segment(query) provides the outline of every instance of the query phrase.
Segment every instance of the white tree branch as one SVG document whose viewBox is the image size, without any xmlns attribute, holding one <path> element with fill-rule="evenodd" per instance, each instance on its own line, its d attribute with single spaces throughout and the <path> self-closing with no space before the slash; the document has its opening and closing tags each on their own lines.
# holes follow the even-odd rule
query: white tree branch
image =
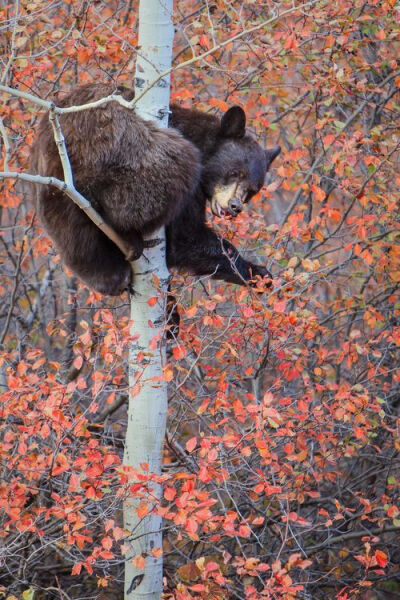
<svg viewBox="0 0 400 600">
<path fill-rule="evenodd" d="M 21 173 L 10 171 L 4 171 L 0 173 L 0 179 L 5 179 L 10 178 L 18 180 L 25 181 L 35 184 L 48 185 L 55 187 L 63 192 L 75 202 L 106 236 L 110 238 L 123 253 L 126 257 L 128 254 L 128 249 L 124 241 L 118 235 L 103 219 L 93 208 L 88 200 L 78 192 L 72 184 L 68 184 L 64 181 L 54 177 L 47 177 L 25 173 Z"/>
</svg>

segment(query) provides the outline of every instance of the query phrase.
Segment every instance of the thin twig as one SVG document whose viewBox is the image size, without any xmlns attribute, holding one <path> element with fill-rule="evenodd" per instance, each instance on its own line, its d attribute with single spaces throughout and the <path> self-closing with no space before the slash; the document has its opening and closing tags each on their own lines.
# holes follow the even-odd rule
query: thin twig
<svg viewBox="0 0 400 600">
<path fill-rule="evenodd" d="M 313 554 L 319 550 L 326 547 L 330 547 L 334 544 L 347 540 L 366 536 L 370 536 L 383 535 L 383 534 L 400 530 L 400 526 L 389 526 L 382 528 L 376 528 L 369 530 L 361 530 L 349 532 L 344 534 L 332 537 L 328 537 L 325 541 L 315 546 L 306 549 L 308 555 Z"/>
<path fill-rule="evenodd" d="M 13 312 L 18 286 L 20 271 L 25 248 L 26 236 L 29 230 L 33 224 L 34 217 L 32 217 L 31 221 L 26 229 L 22 240 L 21 247 L 18 257 L 16 268 L 14 276 L 14 283 L 10 301 L 9 309 L 7 315 L 4 327 L 0 337 L 0 346 L 2 346 L 5 338 L 7 334 L 10 323 L 11 317 Z"/>
<path fill-rule="evenodd" d="M 81 105 L 62 108 L 55 106 L 53 111 L 57 114 L 66 114 L 98 107 L 111 101 L 116 101 L 126 108 L 133 109 L 142 98 L 151 89 L 161 80 L 176 71 L 191 65 L 204 59 L 219 50 L 245 36 L 264 28 L 269 25 L 276 22 L 290 14 L 300 11 L 306 8 L 310 8 L 321 0 L 311 0 L 299 6 L 293 7 L 258 24 L 242 31 L 228 39 L 220 43 L 215 45 L 210 49 L 160 73 L 156 78 L 147 85 L 145 90 L 132 100 L 128 101 L 118 94 L 112 94 L 96 101 Z M 2 85 L 0 85 L 0 91 L 28 100 L 49 110 L 53 107 L 52 102 L 47 102 L 31 94 Z"/>
<path fill-rule="evenodd" d="M 2 82 L 6 82 L 8 74 L 13 63 L 16 57 L 16 44 L 15 46 L 18 22 L 19 12 L 19 0 L 15 0 L 14 9 L 15 7 L 15 13 L 12 33 L 11 38 L 11 51 L 5 68 L 0 80 Z"/>
<path fill-rule="evenodd" d="M 336 134 L 330 144 L 325 147 L 316 158 L 313 164 L 302 181 L 294 197 L 283 218 L 281 225 L 285 223 L 293 211 L 303 191 L 303 185 L 307 183 L 325 156 L 328 150 L 332 147 L 342 134 L 375 96 L 375 92 L 371 92 L 367 97 L 348 119 L 346 121 Z M 400 75 L 400 70 L 392 72 L 392 73 L 380 83 L 380 86 L 384 86 L 394 78 Z"/>
</svg>

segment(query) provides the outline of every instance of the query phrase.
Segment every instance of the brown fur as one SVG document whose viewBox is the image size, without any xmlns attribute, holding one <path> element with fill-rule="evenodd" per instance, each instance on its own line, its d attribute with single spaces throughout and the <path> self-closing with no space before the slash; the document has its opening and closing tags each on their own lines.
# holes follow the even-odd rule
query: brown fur
<svg viewBox="0 0 400 600">
<path fill-rule="evenodd" d="M 60 121 L 74 177 L 75 186 L 104 218 L 132 247 L 132 258 L 138 258 L 143 250 L 142 234 L 149 233 L 173 220 L 194 192 L 198 184 L 200 173 L 199 153 L 196 148 L 176 131 L 160 129 L 155 125 L 140 118 L 132 111 L 125 109 L 114 101 L 98 108 L 60 116 Z M 39 186 L 37 196 L 40 216 L 61 254 L 63 261 L 90 286 L 106 294 L 118 294 L 129 286 L 131 276 L 129 264 L 122 254 L 69 198 L 56 189 Z M 34 144 L 31 166 L 33 171 L 45 176 L 63 178 L 61 165 L 47 114 L 40 121 L 38 135 Z M 79 87 L 58 103 L 61 107 L 85 104 L 110 94 L 112 90 L 105 85 Z"/>
<path fill-rule="evenodd" d="M 112 101 L 98 108 L 63 115 L 60 119 L 77 188 L 103 217 L 130 246 L 132 258 L 139 257 L 143 250 L 143 234 L 150 233 L 163 224 L 167 226 L 167 264 L 200 275 L 208 275 L 241 285 L 257 276 L 271 276 L 264 267 L 245 261 L 233 245 L 217 236 L 206 224 L 206 201 L 210 201 L 214 213 L 236 215 L 263 184 L 265 173 L 280 149 L 263 150 L 252 135 L 246 134 L 244 110 L 234 106 L 221 118 L 194 110 L 173 106 L 169 130 L 162 130 Z M 39 186 L 37 190 L 37 201 L 41 219 L 57 246 L 65 263 L 90 286 L 103 293 L 115 295 L 132 285 L 130 265 L 119 250 L 67 196 L 49 186 Z M 31 165 L 33 172 L 62 178 L 61 164 L 46 114 L 39 123 L 39 131 L 33 147 Z M 74 90 L 57 105 L 64 106 L 79 105 L 110 95 L 114 90 L 109 85 L 91 84 Z M 132 90 L 119 90 L 128 100 L 134 96 Z"/>
</svg>

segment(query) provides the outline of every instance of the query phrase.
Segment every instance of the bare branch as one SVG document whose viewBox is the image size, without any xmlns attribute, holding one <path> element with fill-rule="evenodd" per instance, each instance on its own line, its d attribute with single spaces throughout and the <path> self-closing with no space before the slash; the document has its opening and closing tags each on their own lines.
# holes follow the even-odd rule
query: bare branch
<svg viewBox="0 0 400 600">
<path fill-rule="evenodd" d="M 133 109 L 136 105 L 150 89 L 154 87 L 158 82 L 172 73 L 200 61 L 232 43 L 242 38 L 284 18 L 293 13 L 300 12 L 317 4 L 320 0 L 311 0 L 301 5 L 293 7 L 258 24 L 242 31 L 228 39 L 218 44 L 216 44 L 210 49 L 160 73 L 149 84 L 145 89 L 132 100 L 128 101 L 118 94 L 112 94 L 96 101 L 81 105 L 60 108 L 31 94 L 14 89 L 4 85 L 0 85 L 0 91 L 28 100 L 48 110 L 53 110 L 55 114 L 66 114 L 98 107 L 111 101 L 116 101 L 125 108 Z"/>
<path fill-rule="evenodd" d="M 360 105 L 350 116 L 339 130 L 331 141 L 316 158 L 313 164 L 300 184 L 294 197 L 283 218 L 281 225 L 285 223 L 293 211 L 303 191 L 303 185 L 308 182 L 318 167 L 328 151 L 348 128 L 358 115 L 362 112 L 369 102 L 373 100 L 376 93 L 375 91 L 370 93 Z M 381 82 L 380 86 L 384 86 L 393 79 L 400 75 L 400 70 L 396 70 Z"/>
<path fill-rule="evenodd" d="M 65 181 L 68 185 L 73 186 L 73 176 L 71 167 L 64 138 L 59 121 L 57 114 L 55 112 L 55 105 L 53 104 L 50 109 L 49 114 L 49 120 L 51 125 L 53 129 L 54 137 L 58 150 L 63 170 L 64 177 Z"/>
</svg>

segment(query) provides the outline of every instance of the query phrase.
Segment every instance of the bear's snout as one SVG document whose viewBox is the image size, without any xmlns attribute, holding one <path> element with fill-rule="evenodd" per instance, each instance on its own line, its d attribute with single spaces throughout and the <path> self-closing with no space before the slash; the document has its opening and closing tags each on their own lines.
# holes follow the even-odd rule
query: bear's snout
<svg viewBox="0 0 400 600">
<path fill-rule="evenodd" d="M 229 206 L 228 204 L 230 214 L 233 216 L 237 216 L 242 210 L 243 209 L 243 205 L 241 201 L 237 198 L 232 198 L 229 202 Z"/>
</svg>

